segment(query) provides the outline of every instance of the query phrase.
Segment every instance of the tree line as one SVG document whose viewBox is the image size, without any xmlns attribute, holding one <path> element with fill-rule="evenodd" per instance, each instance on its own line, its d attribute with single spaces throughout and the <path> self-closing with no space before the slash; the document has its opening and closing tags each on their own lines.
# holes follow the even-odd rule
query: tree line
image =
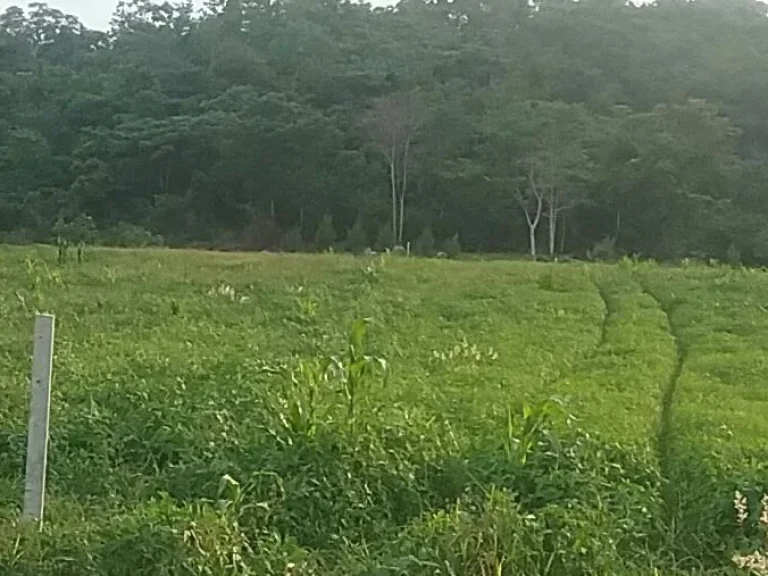
<svg viewBox="0 0 768 576">
<path fill-rule="evenodd" d="M 123 0 L 107 32 L 86 29 L 76 18 L 39 2 L 0 14 L 0 238 L 6 241 L 47 241 L 59 235 L 129 244 L 162 240 L 169 245 L 204 245 L 226 248 L 293 250 L 339 244 L 385 248 L 417 241 L 423 250 L 499 251 L 606 256 L 629 252 L 659 258 L 694 256 L 768 263 L 768 60 L 768 5 L 744 0 L 664 0 L 638 5 L 617 0 L 409 0 L 384 8 L 338 0 L 209 0 L 201 13 L 188 1 Z"/>
</svg>

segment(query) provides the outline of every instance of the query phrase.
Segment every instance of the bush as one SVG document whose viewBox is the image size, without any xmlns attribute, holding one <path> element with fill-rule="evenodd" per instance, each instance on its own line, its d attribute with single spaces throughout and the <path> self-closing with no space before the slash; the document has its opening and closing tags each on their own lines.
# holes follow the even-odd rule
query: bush
<svg viewBox="0 0 768 576">
<path fill-rule="evenodd" d="M 225 239 L 225 244 L 237 249 L 260 250 L 270 250 L 280 245 L 281 233 L 280 229 L 273 219 L 267 216 L 257 215 L 250 219 L 250 221 L 239 236 L 232 239 Z"/>
<path fill-rule="evenodd" d="M 126 223 L 120 223 L 105 232 L 103 236 L 104 243 L 108 245 L 127 248 L 135 248 L 144 247 L 162 244 L 162 240 L 159 236 L 154 236 L 151 232 L 140 226 Z"/>
<path fill-rule="evenodd" d="M 379 252 L 382 252 L 393 247 L 392 236 L 392 228 L 386 224 L 381 226 L 378 232 L 375 244 L 374 245 L 374 249 Z"/>
<path fill-rule="evenodd" d="M 752 246 L 752 254 L 757 263 L 764 265 L 768 263 L 768 229 L 762 229 L 754 236 Z"/>
<path fill-rule="evenodd" d="M 346 249 L 355 254 L 360 254 L 364 252 L 368 246 L 368 239 L 361 221 L 358 219 L 353 226 L 348 232 L 346 240 Z"/>
<path fill-rule="evenodd" d="M 427 226 L 413 245 L 413 252 L 418 255 L 423 256 L 429 256 L 434 253 L 435 239 L 431 227 Z"/>
<path fill-rule="evenodd" d="M 741 253 L 739 249 L 732 242 L 728 247 L 726 254 L 726 260 L 729 264 L 733 265 L 737 265 L 741 263 Z"/>
<path fill-rule="evenodd" d="M 47 234 L 41 234 L 33 230 L 22 227 L 0 233 L 0 243 L 22 245 L 36 242 L 37 241 L 47 241 L 49 238 Z"/>
<path fill-rule="evenodd" d="M 599 261 L 604 260 L 612 260 L 617 257 L 617 253 L 615 244 L 616 242 L 615 238 L 607 236 L 594 244 L 591 250 L 589 250 L 587 255 L 590 260 L 595 260 Z"/>
<path fill-rule="evenodd" d="M 69 221 L 59 218 L 53 226 L 52 231 L 54 236 L 72 244 L 85 243 L 92 243 L 95 235 L 95 225 L 93 219 L 88 216 L 82 214 Z"/>
<path fill-rule="evenodd" d="M 298 226 L 295 226 L 286 232 L 280 240 L 280 249 L 284 252 L 301 252 L 301 250 L 304 245 L 304 241 L 301 235 L 301 230 L 299 230 Z"/>
<path fill-rule="evenodd" d="M 448 258 L 455 259 L 461 254 L 462 250 L 458 234 L 456 234 L 444 242 L 442 250 Z"/>
<path fill-rule="evenodd" d="M 326 251 L 332 248 L 336 241 L 336 233 L 331 215 L 325 215 L 318 226 L 315 236 L 315 246 L 318 251 Z"/>
</svg>

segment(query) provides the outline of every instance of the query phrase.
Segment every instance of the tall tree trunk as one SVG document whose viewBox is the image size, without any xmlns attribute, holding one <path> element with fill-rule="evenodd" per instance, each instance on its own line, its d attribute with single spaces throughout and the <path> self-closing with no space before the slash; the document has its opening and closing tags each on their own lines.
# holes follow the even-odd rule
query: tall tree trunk
<svg viewBox="0 0 768 576">
<path fill-rule="evenodd" d="M 391 194 L 392 196 L 392 234 L 393 248 L 397 241 L 397 233 L 398 229 L 397 224 L 397 189 L 396 166 L 396 145 L 393 144 L 390 157 Z"/>
<path fill-rule="evenodd" d="M 400 195 L 400 215 L 398 237 L 398 242 L 401 247 L 403 245 L 404 229 L 405 199 L 407 191 L 408 179 L 408 165 L 410 146 L 410 135 L 406 140 L 404 148 L 403 163 L 403 171 Z"/>
<path fill-rule="evenodd" d="M 518 200 L 524 213 L 529 229 L 529 239 L 530 251 L 533 261 L 537 260 L 536 241 L 536 232 L 542 216 L 543 208 L 543 195 L 538 189 L 535 183 L 534 174 L 532 168 L 529 175 L 531 188 L 536 200 L 535 214 L 531 214 L 526 200 L 520 195 L 518 189 Z"/>
<path fill-rule="evenodd" d="M 550 200 L 548 208 L 549 232 L 549 254 L 551 258 L 554 258 L 555 254 L 556 237 L 557 227 L 557 211 L 552 200 L 551 202 Z"/>
<path fill-rule="evenodd" d="M 564 254 L 565 252 L 566 239 L 567 223 L 567 219 L 564 213 L 562 219 L 561 231 L 560 236 L 560 254 Z"/>
<path fill-rule="evenodd" d="M 160 184 L 163 193 L 168 194 L 170 186 L 170 170 L 165 167 L 161 169 Z"/>
</svg>

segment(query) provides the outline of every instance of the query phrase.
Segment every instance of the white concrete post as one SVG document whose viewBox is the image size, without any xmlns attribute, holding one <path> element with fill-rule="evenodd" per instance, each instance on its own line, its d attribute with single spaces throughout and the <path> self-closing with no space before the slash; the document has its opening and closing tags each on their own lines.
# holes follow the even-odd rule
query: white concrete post
<svg viewBox="0 0 768 576">
<path fill-rule="evenodd" d="M 23 520 L 42 523 L 44 510 L 49 424 L 55 319 L 53 315 L 38 314 L 35 319 L 33 356 L 27 453 Z"/>
</svg>

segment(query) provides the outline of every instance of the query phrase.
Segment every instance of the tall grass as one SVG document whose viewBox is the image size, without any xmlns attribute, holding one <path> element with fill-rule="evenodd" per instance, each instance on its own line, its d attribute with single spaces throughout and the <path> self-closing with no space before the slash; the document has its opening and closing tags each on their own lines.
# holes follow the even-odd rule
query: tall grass
<svg viewBox="0 0 768 576">
<path fill-rule="evenodd" d="M 749 552 L 752 534 L 735 522 L 731 499 L 737 487 L 754 500 L 764 487 L 760 450 L 768 433 L 761 427 L 762 275 L 746 271 L 693 267 L 670 269 L 628 261 L 616 267 L 505 262 L 460 262 L 330 256 L 217 255 L 191 252 L 96 250 L 81 264 L 57 265 L 53 249 L 0 249 L 0 311 L 6 326 L 0 337 L 0 575 L 207 574 L 342 575 L 689 574 L 732 570 L 735 552 Z M 40 533 L 18 524 L 24 451 L 30 321 L 37 308 L 58 314 L 47 522 Z M 672 376 L 679 380 L 673 395 L 664 400 Z M 663 427 L 669 448 L 659 448 Z M 664 424 L 663 403 L 672 407 Z M 675 376 L 680 349 L 686 352 Z"/>
</svg>

